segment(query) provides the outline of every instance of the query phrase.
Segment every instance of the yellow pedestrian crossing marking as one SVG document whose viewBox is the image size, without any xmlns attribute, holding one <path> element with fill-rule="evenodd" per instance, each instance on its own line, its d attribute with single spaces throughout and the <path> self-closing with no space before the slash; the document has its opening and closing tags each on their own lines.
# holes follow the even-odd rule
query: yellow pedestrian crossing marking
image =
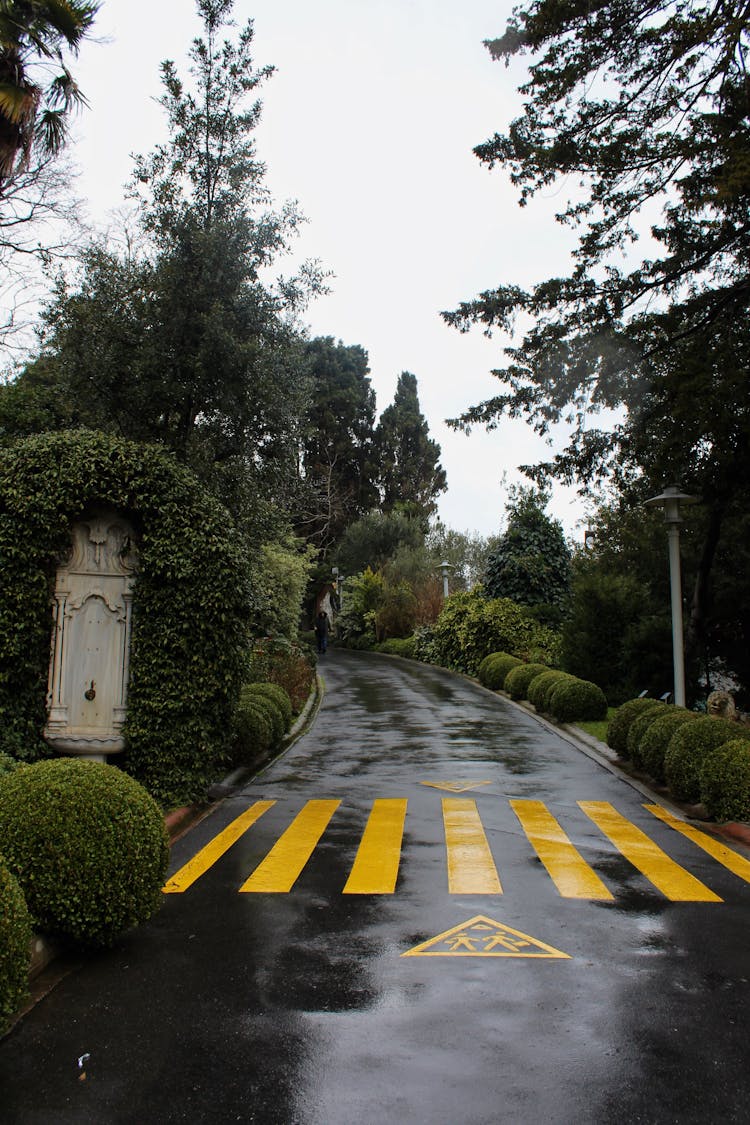
<svg viewBox="0 0 750 1125">
<path fill-rule="evenodd" d="M 207 870 L 275 803 L 274 799 L 256 802 L 237 818 L 202 849 L 186 864 L 167 881 L 162 893 L 182 893 L 187 889 Z"/>
<path fill-rule="evenodd" d="M 401 957 L 420 956 L 457 956 L 523 958 L 570 959 L 568 955 L 537 939 L 482 915 L 478 915 L 422 943 L 403 953 Z"/>
<path fill-rule="evenodd" d="M 689 839 L 723 865 L 746 882 L 750 883 L 750 861 L 705 833 L 672 815 L 669 811 L 660 806 L 647 804 L 643 806 L 655 816 Z"/>
<path fill-rule="evenodd" d="M 643 874 L 671 901 L 721 902 L 720 898 L 662 851 L 647 835 L 616 811 L 609 802 L 579 801 L 579 806 L 632 864 Z"/>
<path fill-rule="evenodd" d="M 446 798 L 442 800 L 447 858 L 449 892 L 453 894 L 502 894 L 502 888 L 478 812 L 475 801 Z"/>
<path fill-rule="evenodd" d="M 346 894 L 392 894 L 395 890 L 398 873 L 407 803 L 406 799 L 375 799 L 357 854 L 355 862 L 343 891 Z"/>
<path fill-rule="evenodd" d="M 542 802 L 531 800 L 509 800 L 511 805 L 525 833 L 562 897 L 598 900 L 612 900 L 613 896 L 596 873 L 586 862 L 564 832 L 559 824 Z"/>
<path fill-rule="evenodd" d="M 337 800 L 310 800 L 305 806 L 254 872 L 239 889 L 244 893 L 257 892 L 276 893 L 288 892 L 299 877 L 332 817 L 341 802 Z"/>
<path fill-rule="evenodd" d="M 562 825 L 542 801 L 526 799 L 507 800 L 527 840 L 562 898 L 611 902 L 616 897 L 570 839 Z M 722 899 L 661 849 L 647 834 L 606 802 L 578 801 L 580 809 L 643 876 L 670 901 L 721 903 Z M 440 800 L 443 822 L 447 886 L 450 894 L 499 895 L 504 891 L 475 799 L 443 796 Z M 401 863 L 408 802 L 405 798 L 375 798 L 341 893 L 349 895 L 390 895 L 395 892 Z M 338 800 L 308 800 L 239 889 L 244 893 L 288 893 L 301 875 L 342 801 Z M 168 879 L 162 891 L 166 894 L 184 893 L 275 805 L 275 800 L 258 800 L 251 805 Z M 659 806 L 647 804 L 645 810 L 691 842 L 727 870 L 750 884 L 750 860 Z M 503 803 L 491 796 L 485 798 L 497 815 Z"/>
</svg>

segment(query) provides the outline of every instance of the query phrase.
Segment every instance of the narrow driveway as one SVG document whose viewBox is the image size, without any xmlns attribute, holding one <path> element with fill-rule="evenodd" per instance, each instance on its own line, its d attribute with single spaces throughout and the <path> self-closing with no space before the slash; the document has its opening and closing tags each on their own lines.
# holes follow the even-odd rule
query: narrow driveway
<svg viewBox="0 0 750 1125">
<path fill-rule="evenodd" d="M 162 910 L 153 921 L 65 978 L 0 1045 L 0 1120 L 17 1125 L 235 1121 L 303 1125 L 489 1125 L 495 1123 L 746 1122 L 750 1100 L 747 1036 L 749 985 L 750 853 L 685 827 L 628 783 L 519 709 L 448 672 L 384 657 L 333 651 L 322 662 L 327 692 L 315 724 L 288 754 L 207 817 L 175 846 Z M 77 1060 L 87 1054 L 85 1081 Z"/>
</svg>

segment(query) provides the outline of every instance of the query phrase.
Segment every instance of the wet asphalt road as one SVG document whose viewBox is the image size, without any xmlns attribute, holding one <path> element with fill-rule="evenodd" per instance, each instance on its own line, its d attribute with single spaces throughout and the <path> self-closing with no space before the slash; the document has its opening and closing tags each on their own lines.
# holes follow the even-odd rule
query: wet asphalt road
<svg viewBox="0 0 750 1125">
<path fill-rule="evenodd" d="M 321 664 L 327 691 L 314 727 L 280 760 L 181 839 L 172 850 L 172 875 L 250 807 L 265 811 L 190 887 L 167 895 L 155 920 L 69 975 L 0 1044 L 0 1122 L 27 1125 L 238 1121 L 303 1125 L 660 1122 L 746 1122 L 750 1117 L 748 1046 L 750 884 L 644 808 L 645 796 L 519 709 L 442 670 L 365 654 L 331 652 Z M 625 826 L 639 828 L 689 875 L 675 891 L 668 861 L 643 875 L 604 831 L 600 804 L 581 807 L 579 801 L 611 804 Z M 584 862 L 578 864 L 564 848 L 541 860 L 533 843 L 532 813 L 546 818 L 539 849 L 556 823 Z M 570 898 L 569 862 L 590 890 Z M 306 825 L 317 843 L 283 842 Z M 720 901 L 671 901 L 704 893 Z M 91 1054 L 80 1082 L 77 1058 Z M 379 887 L 397 872 L 395 890 Z"/>
</svg>

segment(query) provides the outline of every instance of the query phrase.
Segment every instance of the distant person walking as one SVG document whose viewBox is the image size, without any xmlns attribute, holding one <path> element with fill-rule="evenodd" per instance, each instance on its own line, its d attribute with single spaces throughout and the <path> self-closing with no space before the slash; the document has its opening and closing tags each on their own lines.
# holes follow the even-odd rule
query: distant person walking
<svg viewBox="0 0 750 1125">
<path fill-rule="evenodd" d="M 317 642 L 317 650 L 319 654 L 325 654 L 327 647 L 329 628 L 329 618 L 325 611 L 321 610 L 318 614 L 315 625 L 315 631 Z"/>
</svg>

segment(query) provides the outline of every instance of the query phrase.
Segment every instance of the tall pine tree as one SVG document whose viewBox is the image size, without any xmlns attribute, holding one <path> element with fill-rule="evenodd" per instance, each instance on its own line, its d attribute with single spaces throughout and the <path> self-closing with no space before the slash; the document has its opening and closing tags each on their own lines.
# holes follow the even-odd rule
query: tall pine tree
<svg viewBox="0 0 750 1125">
<path fill-rule="evenodd" d="M 376 430 L 375 442 L 379 466 L 379 476 L 382 509 L 387 512 L 400 508 L 412 514 L 426 524 L 429 518 L 437 509 L 437 497 L 448 488 L 446 474 L 439 461 L 441 451 L 439 444 L 429 437 L 428 424 L 420 410 L 416 376 L 404 371 L 399 377 L 393 403 L 384 410 Z"/>
</svg>

